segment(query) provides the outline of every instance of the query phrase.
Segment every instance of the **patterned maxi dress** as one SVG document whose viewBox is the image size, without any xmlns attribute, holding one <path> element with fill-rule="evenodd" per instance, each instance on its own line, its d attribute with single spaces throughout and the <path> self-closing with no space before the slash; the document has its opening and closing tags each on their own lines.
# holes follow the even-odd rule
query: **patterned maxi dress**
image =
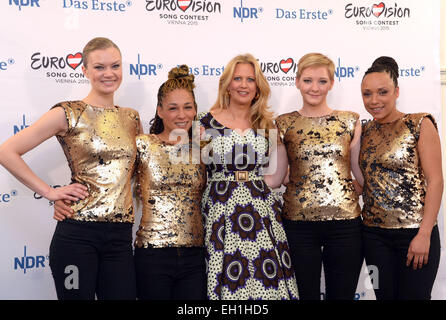
<svg viewBox="0 0 446 320">
<path fill-rule="evenodd" d="M 294 272 L 291 263 L 288 244 L 281 220 L 281 204 L 259 174 L 261 166 L 267 155 L 268 139 L 251 129 L 243 135 L 222 125 L 209 113 L 199 113 L 200 125 L 205 129 L 210 142 L 203 152 L 209 154 L 210 162 L 207 166 L 208 181 L 202 202 L 202 210 L 205 221 L 205 243 L 207 250 L 206 256 L 209 299 L 237 299 L 241 300 L 254 299 L 297 299 L 298 295 Z"/>
</svg>

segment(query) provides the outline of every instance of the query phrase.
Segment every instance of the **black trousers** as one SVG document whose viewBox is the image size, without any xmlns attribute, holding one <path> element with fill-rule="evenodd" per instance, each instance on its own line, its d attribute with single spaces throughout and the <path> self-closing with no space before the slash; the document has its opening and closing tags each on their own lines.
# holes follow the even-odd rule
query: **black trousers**
<svg viewBox="0 0 446 320">
<path fill-rule="evenodd" d="M 436 225 L 432 230 L 428 263 L 420 269 L 414 270 L 412 264 L 408 267 L 406 266 L 407 254 L 410 243 L 418 232 L 419 228 L 407 229 L 387 229 L 375 227 L 368 227 L 364 226 L 363 238 L 365 257 L 369 270 L 374 270 L 371 275 L 375 293 L 377 300 L 427 300 L 431 299 L 431 293 L 438 269 L 440 258 L 440 241 L 438 228 Z"/>
<path fill-rule="evenodd" d="M 135 248 L 135 261 L 137 285 L 137 297 L 141 300 L 206 300 L 206 282 L 205 249 L 200 247 L 170 247 L 168 248 Z"/>
<path fill-rule="evenodd" d="M 67 219 L 58 223 L 50 245 L 50 266 L 55 283 L 58 299 L 65 300 L 92 300 L 96 297 L 100 300 L 136 300 L 135 271 L 132 244 L 132 223 L 84 222 Z"/>
<path fill-rule="evenodd" d="M 284 220 L 284 226 L 287 236 L 296 277 L 300 300 L 321 300 L 321 269 L 323 264 L 325 280 L 325 300 L 353 300 L 363 262 L 363 257 L 361 240 L 362 222 L 360 218 L 350 220 L 340 220 L 316 222 L 312 221 L 296 221 Z"/>
</svg>

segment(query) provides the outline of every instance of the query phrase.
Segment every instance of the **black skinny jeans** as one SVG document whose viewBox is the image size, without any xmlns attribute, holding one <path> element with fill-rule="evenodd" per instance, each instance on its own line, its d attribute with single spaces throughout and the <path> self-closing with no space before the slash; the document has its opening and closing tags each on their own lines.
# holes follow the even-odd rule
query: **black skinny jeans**
<svg viewBox="0 0 446 320">
<path fill-rule="evenodd" d="M 290 247 L 291 257 L 296 277 L 300 300 L 321 300 L 321 269 L 323 264 L 325 280 L 325 300 L 353 300 L 363 262 L 363 257 L 361 240 L 362 222 L 360 217 L 352 220 L 314 221 L 298 221 L 284 220 L 284 226 Z"/>
<path fill-rule="evenodd" d="M 438 227 L 434 227 L 431 234 L 430 248 L 428 262 L 421 269 L 413 270 L 413 260 L 410 266 L 406 266 L 407 254 L 410 243 L 418 232 L 419 228 L 407 229 L 387 229 L 375 227 L 368 227 L 364 226 L 363 237 L 364 250 L 366 262 L 368 266 L 375 266 L 375 271 L 379 273 L 371 275 L 375 282 L 372 282 L 377 300 L 431 300 L 431 293 L 439 265 L 440 257 L 440 241 Z M 378 280 L 378 286 L 375 285 Z"/>
<path fill-rule="evenodd" d="M 135 274 L 132 244 L 132 223 L 84 222 L 67 219 L 58 223 L 50 245 L 50 266 L 55 283 L 58 300 L 94 300 L 96 295 L 99 300 L 136 300 Z"/>
<path fill-rule="evenodd" d="M 137 291 L 137 297 L 141 300 L 206 300 L 206 280 L 205 249 L 201 247 L 169 247 L 167 248 L 135 248 L 135 259 Z"/>
</svg>

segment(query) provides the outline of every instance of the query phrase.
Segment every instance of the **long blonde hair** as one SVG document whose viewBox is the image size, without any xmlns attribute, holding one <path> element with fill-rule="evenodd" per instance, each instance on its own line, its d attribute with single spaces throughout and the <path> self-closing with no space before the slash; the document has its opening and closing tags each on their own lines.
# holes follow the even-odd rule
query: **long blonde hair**
<svg viewBox="0 0 446 320">
<path fill-rule="evenodd" d="M 227 90 L 232 80 L 236 66 L 240 63 L 247 63 L 253 66 L 255 74 L 255 80 L 257 88 L 257 92 L 256 96 L 252 101 L 250 112 L 250 117 L 251 125 L 254 130 L 259 129 L 265 129 L 266 135 L 268 137 L 268 129 L 276 128 L 273 122 L 273 113 L 267 104 L 271 91 L 269 84 L 262 72 L 258 62 L 253 55 L 246 53 L 248 54 L 239 55 L 230 60 L 230 61 L 224 69 L 224 71 L 219 80 L 219 87 L 217 100 L 211 108 L 210 111 L 220 112 L 221 111 L 228 108 L 230 102 L 230 98 Z"/>
</svg>

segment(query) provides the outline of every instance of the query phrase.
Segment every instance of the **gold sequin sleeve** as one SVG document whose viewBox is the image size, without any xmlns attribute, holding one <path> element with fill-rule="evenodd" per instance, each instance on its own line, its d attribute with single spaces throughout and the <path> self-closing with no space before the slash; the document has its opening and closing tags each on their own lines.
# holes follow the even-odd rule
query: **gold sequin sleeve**
<svg viewBox="0 0 446 320">
<path fill-rule="evenodd" d="M 116 107 L 109 109 L 91 106 L 81 101 L 67 101 L 53 106 L 64 108 L 69 130 L 62 136 L 57 136 L 67 159 L 71 172 L 71 181 L 86 185 L 88 189 L 89 195 L 86 199 L 81 200 L 71 205 L 74 212 L 73 219 L 83 221 L 134 222 L 133 206 L 131 190 L 131 182 L 136 156 L 136 150 L 135 137 L 137 133 L 139 120 L 138 112 L 131 109 Z"/>
<path fill-rule="evenodd" d="M 141 221 L 136 236 L 135 247 L 152 247 L 156 248 L 169 247 L 190 247 L 203 246 L 204 230 L 201 211 L 201 200 L 206 181 L 205 167 L 202 163 L 192 160 L 192 153 L 189 145 L 183 145 L 180 150 L 177 146 L 164 143 L 155 135 L 138 135 L 136 141 L 139 155 L 138 172 L 138 179 L 141 190 L 143 207 Z"/>
<path fill-rule="evenodd" d="M 371 121 L 365 125 L 362 131 L 361 146 L 359 164 L 365 179 L 363 196 L 364 204 L 362 212 L 363 220 L 366 226 L 394 229 L 399 228 L 418 228 L 422 220 L 426 190 L 426 181 L 422 170 L 417 147 L 421 125 L 424 118 L 429 118 L 436 125 L 434 118 L 430 114 L 424 113 L 408 114 L 393 122 L 382 124 L 375 121 Z"/>
<path fill-rule="evenodd" d="M 59 103 L 52 107 L 52 109 L 53 109 L 57 107 L 61 107 L 64 111 L 67 123 L 67 128 L 68 126 L 67 132 L 70 132 L 76 125 L 78 121 L 80 116 L 84 110 L 84 106 L 80 104 L 75 102 L 68 101 L 66 102 Z"/>
<path fill-rule="evenodd" d="M 359 118 L 358 113 L 343 111 L 334 111 L 331 115 L 320 117 L 305 117 L 296 112 L 292 112 L 279 117 L 277 124 L 283 135 L 283 140 L 286 147 L 290 168 L 290 177 L 283 197 L 284 201 L 283 215 L 285 219 L 305 221 L 346 220 L 360 217 L 359 199 L 354 189 L 351 173 L 350 158 L 350 144 L 353 137 L 356 122 Z"/>
</svg>

